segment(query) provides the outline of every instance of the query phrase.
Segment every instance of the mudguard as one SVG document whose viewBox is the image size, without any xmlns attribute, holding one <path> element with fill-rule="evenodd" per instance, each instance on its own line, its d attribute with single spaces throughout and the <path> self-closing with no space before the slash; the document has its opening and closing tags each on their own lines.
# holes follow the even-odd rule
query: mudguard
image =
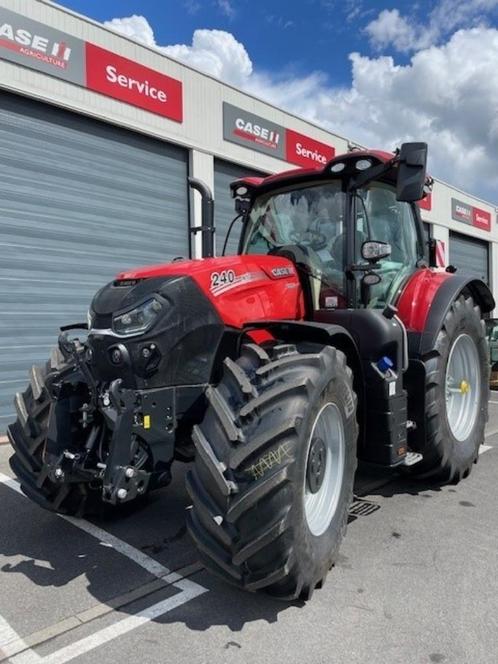
<svg viewBox="0 0 498 664">
<path fill-rule="evenodd" d="M 434 348 L 436 339 L 443 322 L 452 302 L 464 291 L 468 291 L 483 313 L 489 313 L 496 305 L 491 291 L 484 282 L 469 275 L 449 273 L 445 271 L 426 269 L 421 269 L 414 274 L 406 285 L 397 302 L 398 314 L 407 328 L 409 343 L 409 354 L 411 358 L 420 357 Z"/>
</svg>

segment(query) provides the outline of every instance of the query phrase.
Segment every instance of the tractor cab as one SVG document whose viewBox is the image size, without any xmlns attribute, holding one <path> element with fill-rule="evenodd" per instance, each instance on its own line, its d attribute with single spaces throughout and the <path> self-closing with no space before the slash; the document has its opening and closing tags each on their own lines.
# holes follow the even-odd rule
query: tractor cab
<svg viewBox="0 0 498 664">
<path fill-rule="evenodd" d="M 288 257 L 296 264 L 309 297 L 311 310 L 346 308 L 383 308 L 394 300 L 402 284 L 424 261 L 423 233 L 418 208 L 413 204 L 424 196 L 426 151 L 426 144 L 405 144 L 395 156 L 379 152 L 354 152 L 334 158 L 323 170 L 297 170 L 261 179 L 240 180 L 232 184 L 232 193 L 238 200 L 238 208 L 246 210 L 239 252 L 243 254 L 268 254 Z"/>
</svg>

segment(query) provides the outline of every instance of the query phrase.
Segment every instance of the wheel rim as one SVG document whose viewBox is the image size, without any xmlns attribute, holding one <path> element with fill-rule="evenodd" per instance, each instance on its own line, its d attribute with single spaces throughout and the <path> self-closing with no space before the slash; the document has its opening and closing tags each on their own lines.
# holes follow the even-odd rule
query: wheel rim
<svg viewBox="0 0 498 664">
<path fill-rule="evenodd" d="M 480 379 L 481 375 L 478 351 L 475 343 L 469 335 L 461 334 L 455 341 L 451 349 L 448 360 L 445 383 L 446 399 L 446 410 L 449 426 L 454 437 L 459 441 L 467 440 L 475 424 L 479 410 L 481 383 Z"/>
<path fill-rule="evenodd" d="M 327 530 L 337 509 L 341 492 L 343 480 L 345 455 L 345 440 L 343 422 L 340 412 L 335 404 L 328 403 L 321 408 L 315 419 L 308 444 L 307 463 L 305 478 L 304 503 L 304 508 L 306 519 L 309 529 L 313 535 L 320 536 Z"/>
</svg>

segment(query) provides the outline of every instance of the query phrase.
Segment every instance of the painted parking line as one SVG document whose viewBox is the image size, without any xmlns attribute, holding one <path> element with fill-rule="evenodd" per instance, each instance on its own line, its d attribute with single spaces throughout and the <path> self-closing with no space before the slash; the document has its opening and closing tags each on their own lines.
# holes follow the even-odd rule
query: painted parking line
<svg viewBox="0 0 498 664">
<path fill-rule="evenodd" d="M 112 548 L 133 561 L 154 576 L 169 584 L 180 592 L 173 596 L 101 630 L 45 657 L 41 657 L 28 648 L 24 651 L 10 658 L 11 664 L 63 664 L 147 623 L 208 591 L 205 587 L 188 579 L 184 579 L 144 553 L 120 539 L 89 522 L 64 515 L 57 515 L 98 540 L 103 545 Z M 0 625 L 4 625 L 6 641 L 0 638 L 0 654 L 3 646 L 12 645 L 15 639 L 18 645 L 23 641 L 2 617 Z M 0 483 L 15 491 L 25 498 L 17 480 L 0 473 Z"/>
<path fill-rule="evenodd" d="M 483 454 L 484 452 L 488 451 L 493 448 L 493 446 L 484 444 L 480 446 L 479 451 L 479 455 Z"/>
<path fill-rule="evenodd" d="M 172 587 L 179 588 L 181 592 L 146 609 L 134 615 L 128 617 L 95 633 L 38 660 L 39 664 L 64 664 L 97 648 L 161 616 L 206 592 L 207 589 L 192 581 L 185 579 L 175 583 Z M 10 659 L 11 664 L 31 664 L 30 660 L 25 662 L 21 655 Z"/>
<path fill-rule="evenodd" d="M 42 659 L 38 654 L 28 648 L 28 647 L 20 637 L 18 633 L 14 630 L 4 618 L 0 614 L 0 659 L 3 659 L 4 651 L 1 644 L 7 645 L 13 643 L 20 644 L 24 652 L 24 657 L 23 664 L 33 664 L 40 663 Z"/>
</svg>

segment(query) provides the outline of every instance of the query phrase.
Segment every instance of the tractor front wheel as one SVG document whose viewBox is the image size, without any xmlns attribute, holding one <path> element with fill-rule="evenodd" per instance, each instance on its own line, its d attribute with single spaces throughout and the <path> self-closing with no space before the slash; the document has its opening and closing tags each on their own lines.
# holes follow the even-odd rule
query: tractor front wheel
<svg viewBox="0 0 498 664">
<path fill-rule="evenodd" d="M 475 305 L 472 298 L 461 295 L 450 307 L 437 338 L 435 348 L 424 357 L 426 368 L 426 442 L 422 461 L 409 467 L 411 473 L 421 478 L 455 483 L 468 476 L 478 457 L 480 445 L 484 442 L 485 426 L 488 415 L 489 383 L 489 365 L 487 344 L 484 324 L 479 307 Z"/>
<path fill-rule="evenodd" d="M 218 386 L 208 391 L 209 406 L 203 422 L 193 430 L 197 452 L 194 469 L 188 475 L 187 486 L 193 505 L 188 514 L 188 527 L 207 568 L 235 585 L 253 591 L 261 591 L 284 599 L 309 598 L 316 587 L 320 587 L 336 559 L 346 526 L 356 466 L 356 396 L 353 390 L 352 373 L 342 352 L 334 348 L 310 345 L 277 345 L 267 351 L 249 343 L 236 363 L 226 359 L 223 378 Z"/>
</svg>

